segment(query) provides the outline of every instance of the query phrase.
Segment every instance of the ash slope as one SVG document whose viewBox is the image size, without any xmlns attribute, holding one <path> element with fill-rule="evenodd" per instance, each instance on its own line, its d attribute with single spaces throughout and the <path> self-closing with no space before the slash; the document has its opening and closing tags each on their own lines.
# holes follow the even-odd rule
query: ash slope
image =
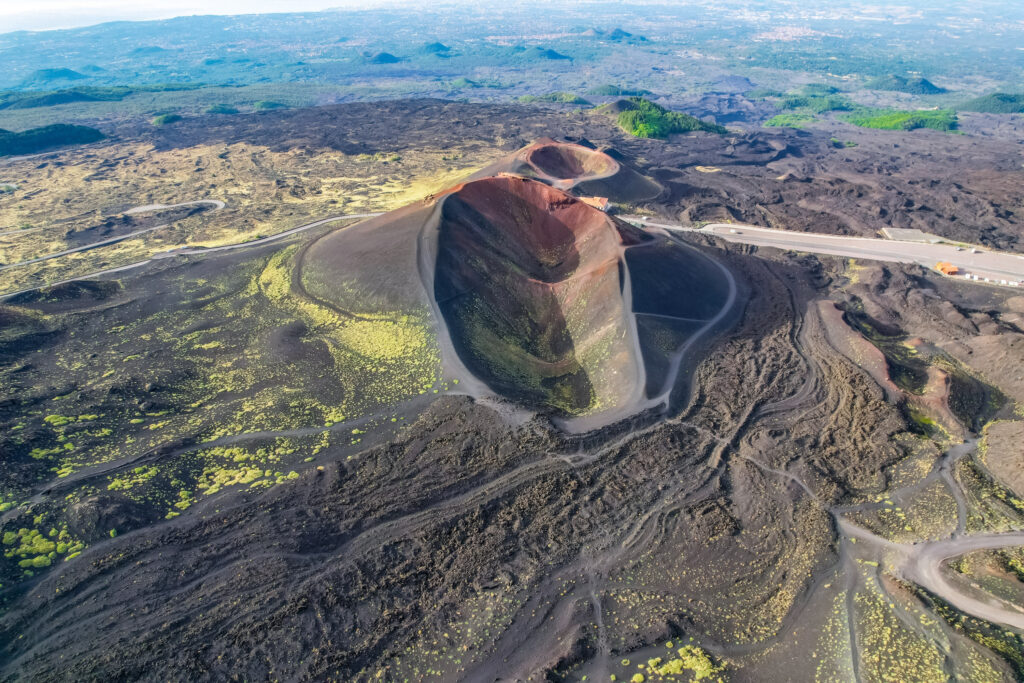
<svg viewBox="0 0 1024 683">
<path fill-rule="evenodd" d="M 425 669 L 445 672 L 436 677 L 477 679 L 497 674 L 527 677 L 565 667 L 585 654 L 597 661 L 669 634 L 667 623 L 615 598 L 634 575 L 652 590 L 671 596 L 674 611 L 699 594 L 708 606 L 684 609 L 687 632 L 724 632 L 718 606 L 726 603 L 755 616 L 776 592 L 779 567 L 792 565 L 795 553 L 812 567 L 828 558 L 829 534 L 818 522 L 784 533 L 764 527 L 772 506 L 795 513 L 795 492 L 745 468 L 730 472 L 706 467 L 706 459 L 718 451 L 720 427 L 738 420 L 733 408 L 786 394 L 792 350 L 786 351 L 791 310 L 782 283 L 748 260 L 725 255 L 731 268 L 762 284 L 735 340 L 715 350 L 698 382 L 696 407 L 688 416 L 634 434 L 613 429 L 574 439 L 539 419 L 515 427 L 463 397 L 438 401 L 402 436 L 351 458 L 331 447 L 318 467 L 282 487 L 252 492 L 226 492 L 173 521 L 119 535 L 32 583 L 3 616 L 5 674 L 31 677 L 217 679 L 229 677 L 364 680 L 383 669 L 385 678 L 423 678 Z M 719 572 L 688 588 L 677 568 L 664 571 L 685 554 L 697 562 L 717 559 Z M 429 642 L 449 632 L 447 650 L 466 648 L 456 661 L 435 662 Z M 741 528 L 757 529 L 757 548 L 740 549 L 731 538 Z M 752 505 L 730 506 L 727 496 L 730 489 L 758 492 Z M 487 620 L 472 635 L 456 624 L 460 613 Z M 607 625 L 602 635 L 592 630 L 592 593 Z M 785 580 L 786 592 L 799 593 L 805 576 L 795 571 Z M 661 549 L 638 565 L 640 547 Z M 752 622 L 743 628 L 753 634 L 766 627 Z M 755 357 L 761 366 L 750 381 Z"/>
<path fill-rule="evenodd" d="M 468 181 L 411 206 L 322 238 L 304 252 L 301 278 L 318 297 L 338 310 L 352 310 L 352 287 L 387 311 L 431 311 L 447 376 L 459 382 L 459 390 L 476 397 L 499 397 L 560 416 L 573 429 L 591 429 L 667 402 L 683 360 L 696 338 L 722 326 L 735 301 L 727 272 L 696 249 L 647 235 L 569 194 L 602 179 L 619 182 L 625 190 L 657 187 L 608 155 L 585 146 L 545 139 L 517 151 L 472 176 Z M 651 342 L 650 324 L 640 326 L 635 308 L 661 319 L 660 346 Z M 670 298 L 655 283 L 667 277 L 679 286 Z M 644 265 L 635 277 L 629 267 L 634 261 Z"/>
</svg>

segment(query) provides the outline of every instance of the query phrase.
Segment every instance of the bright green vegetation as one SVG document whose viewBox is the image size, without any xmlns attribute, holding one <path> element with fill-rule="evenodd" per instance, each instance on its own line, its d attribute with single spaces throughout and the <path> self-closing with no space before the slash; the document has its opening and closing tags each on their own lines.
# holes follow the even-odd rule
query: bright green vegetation
<svg viewBox="0 0 1024 683">
<path fill-rule="evenodd" d="M 853 111 L 857 106 L 848 99 L 840 95 L 831 94 L 827 95 L 794 95 L 786 96 L 778 105 L 781 110 L 802 110 L 818 114 L 833 111 Z"/>
<path fill-rule="evenodd" d="M 952 131 L 957 129 L 957 116 L 952 110 L 927 110 L 907 111 L 891 109 L 862 109 L 841 117 L 844 121 L 860 127 L 887 130 L 913 130 L 921 128 L 928 128 L 941 131 Z"/>
<path fill-rule="evenodd" d="M 836 94 L 840 92 L 838 88 L 824 83 L 810 83 L 804 85 L 800 90 L 800 94 L 812 97 L 821 97 Z"/>
<path fill-rule="evenodd" d="M 804 86 L 802 94 L 789 94 L 777 103 L 779 108 L 793 113 L 775 116 L 763 125 L 771 127 L 779 126 L 798 127 L 814 121 L 814 116 L 830 112 L 846 112 L 840 115 L 840 120 L 861 127 L 888 130 L 911 130 L 926 128 L 944 131 L 956 130 L 957 124 L 956 113 L 950 110 L 919 110 L 873 109 L 860 106 L 840 94 L 832 87 L 819 84 Z"/>
<path fill-rule="evenodd" d="M 744 95 L 749 99 L 764 99 L 771 98 L 782 97 L 785 95 L 780 91 L 775 89 L 764 87 L 759 87 L 749 91 Z"/>
<path fill-rule="evenodd" d="M 257 111 L 264 111 L 287 108 L 289 105 L 274 101 L 262 100 L 254 103 L 254 109 Z"/>
<path fill-rule="evenodd" d="M 1024 113 L 1024 93 L 1013 94 L 1007 93 L 994 93 L 973 99 L 960 105 L 958 109 L 964 111 L 1004 114 L 1011 113 Z"/>
<path fill-rule="evenodd" d="M 836 138 L 831 138 L 830 141 L 835 147 L 840 148 L 854 148 L 858 146 L 857 142 L 849 141 L 843 141 Z"/>
<path fill-rule="evenodd" d="M 170 113 L 166 114 L 162 114 L 154 117 L 151 121 L 153 125 L 158 126 L 168 125 L 182 120 L 182 117 L 177 114 Z"/>
<path fill-rule="evenodd" d="M 618 674 L 610 674 L 610 681 L 627 681 L 631 683 L 645 683 L 651 681 L 700 681 L 713 678 L 718 681 L 724 681 L 725 666 L 716 663 L 708 653 L 698 646 L 691 644 L 676 648 L 675 644 L 670 641 L 665 644 L 667 651 L 664 656 L 656 656 L 639 661 L 624 657 L 618 661 Z"/>
<path fill-rule="evenodd" d="M 817 120 L 815 116 L 809 114 L 799 113 L 788 113 L 774 116 L 763 124 L 766 127 L 784 127 L 801 128 L 808 124 L 815 122 Z"/>
<path fill-rule="evenodd" d="M 221 114 L 230 115 L 239 113 L 238 109 L 229 105 L 223 104 L 215 104 L 206 109 L 206 114 Z"/>
<path fill-rule="evenodd" d="M 687 645 L 678 649 L 678 657 L 664 661 L 661 657 L 648 660 L 648 669 L 662 676 L 673 675 L 681 675 L 685 673 L 692 673 L 694 681 L 698 681 L 708 678 L 721 671 L 721 667 L 717 666 L 705 651 L 695 645 Z"/>
<path fill-rule="evenodd" d="M 53 148 L 94 142 L 106 137 L 99 131 L 90 127 L 77 125 L 59 124 L 55 124 L 19 132 L 14 132 L 0 129 L 0 156 L 31 154 Z"/>
<path fill-rule="evenodd" d="M 555 92 L 537 96 L 531 95 L 524 95 L 518 98 L 518 101 L 523 103 L 546 102 L 568 104 L 575 104 L 588 106 L 592 104 L 583 98 L 572 93 L 564 92 Z"/>
<path fill-rule="evenodd" d="M 641 97 L 632 97 L 620 103 L 620 107 L 626 109 L 618 114 L 617 123 L 623 130 L 637 137 L 654 138 L 665 138 L 673 134 L 700 131 L 722 134 L 727 132 L 724 127 L 714 124 L 710 124 L 688 115 L 668 110 Z"/>
<path fill-rule="evenodd" d="M 608 84 L 589 89 L 586 94 L 596 96 L 619 97 L 642 97 L 652 95 L 651 91 L 644 89 L 626 89 L 612 84 Z"/>
<path fill-rule="evenodd" d="M 58 529 L 53 527 L 44 533 L 37 529 L 21 528 L 16 531 L 8 531 L 3 534 L 2 542 L 5 558 L 15 560 L 20 568 L 31 574 L 31 570 L 48 567 L 55 561 L 63 557 L 69 558 L 85 548 L 85 544 L 72 538 L 65 525 Z"/>
<path fill-rule="evenodd" d="M 864 86 L 869 89 L 900 92 L 921 95 L 933 95 L 947 93 L 946 89 L 937 86 L 923 77 L 907 77 L 896 75 L 889 75 L 871 80 Z"/>
</svg>

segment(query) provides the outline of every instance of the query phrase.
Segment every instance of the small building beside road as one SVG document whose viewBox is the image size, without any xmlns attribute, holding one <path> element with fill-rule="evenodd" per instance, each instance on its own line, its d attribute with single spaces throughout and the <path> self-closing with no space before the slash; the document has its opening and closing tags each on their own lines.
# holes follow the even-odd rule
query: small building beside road
<svg viewBox="0 0 1024 683">
<path fill-rule="evenodd" d="M 894 228 L 888 227 L 881 230 L 882 235 L 887 239 L 901 241 L 929 243 L 934 244 L 947 241 L 940 236 L 931 233 L 927 233 L 918 229 L 914 229 Z"/>
<path fill-rule="evenodd" d="M 580 198 L 580 200 L 587 204 L 604 212 L 607 212 L 609 208 L 609 200 L 607 197 L 585 196 Z"/>
</svg>

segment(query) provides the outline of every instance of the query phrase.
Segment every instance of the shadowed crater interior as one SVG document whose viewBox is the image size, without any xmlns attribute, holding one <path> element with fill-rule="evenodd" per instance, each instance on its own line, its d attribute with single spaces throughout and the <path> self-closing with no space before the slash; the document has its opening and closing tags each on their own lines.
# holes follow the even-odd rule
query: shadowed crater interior
<svg viewBox="0 0 1024 683">
<path fill-rule="evenodd" d="M 440 219 L 434 289 L 439 308 L 447 323 L 457 352 L 471 371 L 495 391 L 530 404 L 550 407 L 567 414 L 586 414 L 619 405 L 631 397 L 641 379 L 634 332 L 623 295 L 624 271 L 622 237 L 612 219 L 573 197 L 547 185 L 523 178 L 499 177 L 470 182 L 444 199 Z"/>
<path fill-rule="evenodd" d="M 553 143 L 538 146 L 530 151 L 526 161 L 540 173 L 553 178 L 580 181 L 593 177 L 601 177 L 613 174 L 619 170 L 619 164 L 606 154 L 577 145 Z"/>
</svg>

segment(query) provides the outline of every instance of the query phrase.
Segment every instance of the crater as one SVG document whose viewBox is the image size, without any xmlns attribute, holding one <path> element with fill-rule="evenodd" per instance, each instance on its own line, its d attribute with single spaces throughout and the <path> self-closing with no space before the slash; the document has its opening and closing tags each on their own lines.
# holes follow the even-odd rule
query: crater
<svg viewBox="0 0 1024 683">
<path fill-rule="evenodd" d="M 624 239 L 612 218 L 554 187 L 520 177 L 498 177 L 469 182 L 444 198 L 439 215 L 434 294 L 456 351 L 469 370 L 496 392 L 535 406 L 546 406 L 569 415 L 589 414 L 626 403 L 639 393 L 643 375 L 629 303 L 623 293 L 628 279 L 623 258 Z"/>
<path fill-rule="evenodd" d="M 533 147 L 528 153 L 527 162 L 539 174 L 561 182 L 571 181 L 575 183 L 612 176 L 619 171 L 619 164 L 609 156 L 603 153 L 580 145 L 550 142 Z"/>
</svg>

